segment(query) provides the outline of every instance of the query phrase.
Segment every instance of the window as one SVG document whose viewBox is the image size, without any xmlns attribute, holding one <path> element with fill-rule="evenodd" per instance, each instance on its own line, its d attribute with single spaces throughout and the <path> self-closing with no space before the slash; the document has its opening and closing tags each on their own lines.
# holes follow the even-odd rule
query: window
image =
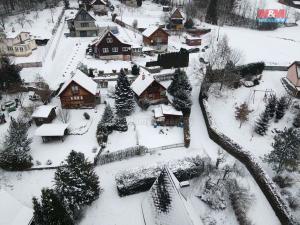
<svg viewBox="0 0 300 225">
<path fill-rule="evenodd" d="M 81 23 L 81 25 L 80 23 L 81 27 L 89 27 L 89 23 Z"/>
<path fill-rule="evenodd" d="M 111 38 L 107 38 L 106 41 L 108 43 L 113 43 L 113 39 Z"/>
<path fill-rule="evenodd" d="M 79 87 L 77 85 L 74 85 L 71 87 L 72 91 L 73 94 L 78 94 L 79 92 Z M 76 99 L 75 98 L 75 100 L 76 100 Z"/>
<path fill-rule="evenodd" d="M 16 52 L 19 52 L 19 48 L 17 46 L 15 49 Z"/>
<path fill-rule="evenodd" d="M 83 100 L 83 96 L 80 96 L 80 99 Z"/>
<path fill-rule="evenodd" d="M 109 49 L 108 48 L 104 48 L 102 49 L 103 53 L 109 53 Z"/>
<path fill-rule="evenodd" d="M 81 17 L 82 20 L 85 20 L 86 18 L 86 14 L 82 14 Z"/>
<path fill-rule="evenodd" d="M 23 52 L 23 48 L 21 46 L 20 51 L 21 52 Z"/>
<path fill-rule="evenodd" d="M 8 51 L 13 51 L 13 47 L 8 47 L 8 49 L 7 47 Z"/>
<path fill-rule="evenodd" d="M 124 47 L 123 46 L 122 51 L 127 52 L 125 51 L 129 51 L 130 48 L 128 47 Z M 138 52 L 138 49 L 135 49 L 135 52 Z"/>
<path fill-rule="evenodd" d="M 73 97 L 70 97 L 71 100 L 73 100 Z"/>
<path fill-rule="evenodd" d="M 149 94 L 148 96 L 150 100 L 151 99 L 154 97 L 153 94 Z"/>
<path fill-rule="evenodd" d="M 112 50 L 112 52 L 118 52 L 118 47 L 113 47 Z"/>
</svg>

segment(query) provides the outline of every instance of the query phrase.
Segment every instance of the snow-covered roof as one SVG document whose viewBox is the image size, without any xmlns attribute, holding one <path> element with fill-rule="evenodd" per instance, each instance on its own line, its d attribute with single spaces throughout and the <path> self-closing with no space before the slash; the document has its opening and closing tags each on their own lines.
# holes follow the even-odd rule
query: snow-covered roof
<svg viewBox="0 0 300 225">
<path fill-rule="evenodd" d="M 3 225 L 29 225 L 32 220 L 33 216 L 33 210 L 25 206 L 17 200 L 10 195 L 10 194 L 3 190 L 1 190 L 0 193 L 0 210 L 1 214 L 0 219 L 0 224 Z"/>
<path fill-rule="evenodd" d="M 103 0 L 92 0 L 90 3 L 91 5 L 98 4 L 102 5 L 106 5 L 106 2 Z"/>
<path fill-rule="evenodd" d="M 72 81 L 73 81 L 89 92 L 94 95 L 96 95 L 97 91 L 97 84 L 93 79 L 89 77 L 81 71 L 77 69 L 75 74 L 72 78 L 65 82 L 60 91 L 58 94 L 58 96 L 67 88 Z"/>
<path fill-rule="evenodd" d="M 121 43 L 126 44 L 127 44 L 131 45 L 132 44 L 128 42 L 130 41 L 125 40 L 125 38 L 121 36 L 117 36 L 113 34 L 110 28 L 111 27 L 106 27 L 104 28 L 103 28 L 99 35 L 97 39 L 95 39 L 92 43 L 92 45 L 98 45 L 107 34 L 110 33 L 111 36 L 113 36 L 118 39 Z"/>
<path fill-rule="evenodd" d="M 149 27 L 145 30 L 143 31 L 142 35 L 146 37 L 148 37 L 152 35 L 157 29 L 158 29 L 160 28 L 155 26 L 151 26 Z"/>
<path fill-rule="evenodd" d="M 65 124 L 61 123 L 63 124 L 44 124 L 40 126 L 40 127 L 36 129 L 35 134 L 36 136 L 40 136 L 47 137 L 45 136 L 52 137 L 57 136 L 57 137 L 66 135 L 65 134 L 65 130 L 68 128 L 69 124 Z"/>
<path fill-rule="evenodd" d="M 171 18 L 178 19 L 183 19 L 183 13 L 177 8 L 175 8 L 171 13 Z"/>
<path fill-rule="evenodd" d="M 143 52 L 154 51 L 154 49 L 150 47 L 146 46 L 142 48 L 142 50 Z"/>
<path fill-rule="evenodd" d="M 160 105 L 154 109 L 154 117 L 157 118 L 162 117 L 166 115 L 172 115 L 181 116 L 184 114 L 180 111 L 176 110 L 173 106 L 169 105 L 165 105 L 163 104 L 161 105 Z"/>
<path fill-rule="evenodd" d="M 131 85 L 131 89 L 139 96 L 155 81 L 153 77 L 149 74 L 145 74 L 144 72 L 140 74 Z"/>
<path fill-rule="evenodd" d="M 180 184 L 174 175 L 168 168 L 164 168 L 160 175 L 154 183 L 143 202 L 142 203 L 142 209 L 146 225 L 200 225 L 203 224 L 195 212 L 190 202 L 184 198 L 180 191 Z M 166 199 L 161 199 L 159 191 L 163 191 L 161 190 L 164 189 L 164 198 Z M 163 184 L 164 188 L 160 188 Z M 162 202 L 162 204 L 159 203 Z"/>
<path fill-rule="evenodd" d="M 36 109 L 32 115 L 32 118 L 47 118 L 52 110 L 52 109 L 56 107 L 52 105 L 43 105 L 41 106 L 40 106 Z"/>
</svg>

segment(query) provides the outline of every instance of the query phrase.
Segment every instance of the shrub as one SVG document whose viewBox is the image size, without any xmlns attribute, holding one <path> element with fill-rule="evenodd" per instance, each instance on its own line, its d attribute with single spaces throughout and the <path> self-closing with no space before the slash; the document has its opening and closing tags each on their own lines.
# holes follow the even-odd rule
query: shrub
<svg viewBox="0 0 300 225">
<path fill-rule="evenodd" d="M 293 183 L 293 179 L 291 177 L 287 176 L 286 176 L 276 175 L 278 176 L 273 177 L 273 181 L 281 188 L 291 187 Z"/>
<path fill-rule="evenodd" d="M 51 161 L 50 159 L 46 161 L 46 165 L 52 165 L 52 159 Z"/>
<path fill-rule="evenodd" d="M 90 119 L 90 115 L 86 112 L 85 111 L 83 115 L 86 120 L 89 120 Z"/>
<path fill-rule="evenodd" d="M 259 62 L 255 63 L 250 63 L 245 65 L 237 66 L 235 69 L 235 73 L 241 74 L 240 75 L 241 77 L 254 76 L 261 74 L 262 74 L 263 71 L 265 67 L 265 63 L 263 62 Z"/>
</svg>

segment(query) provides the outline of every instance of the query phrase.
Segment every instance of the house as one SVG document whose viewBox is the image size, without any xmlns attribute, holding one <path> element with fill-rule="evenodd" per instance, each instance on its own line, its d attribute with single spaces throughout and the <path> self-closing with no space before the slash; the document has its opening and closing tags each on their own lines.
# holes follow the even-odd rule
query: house
<svg viewBox="0 0 300 225">
<path fill-rule="evenodd" d="M 29 32 L 20 32 L 17 36 L 13 37 L 8 37 L 3 33 L 0 37 L 0 53 L 4 54 L 5 55 L 19 57 L 26 57 L 30 55 L 31 55 L 33 50 L 37 49 L 37 46 L 35 41 L 32 37 Z"/>
<path fill-rule="evenodd" d="M 178 8 L 177 8 L 173 10 L 170 15 L 170 29 L 181 30 L 183 29 L 183 26 L 184 22 L 183 24 L 184 19 L 183 15 Z"/>
<path fill-rule="evenodd" d="M 60 99 L 62 108 L 93 108 L 97 105 L 96 104 L 100 102 L 100 92 L 98 91 L 97 84 L 94 80 L 79 70 L 78 69 L 73 77 L 64 83 L 59 92 L 58 95 Z"/>
<path fill-rule="evenodd" d="M 168 40 L 169 34 L 163 29 L 159 27 L 150 27 L 145 30 L 144 30 L 142 34 L 143 36 L 143 42 L 145 46 L 150 46 L 156 50 L 159 51 L 163 51 L 167 50 L 168 46 Z"/>
<path fill-rule="evenodd" d="M 137 7 L 137 0 L 120 0 L 120 2 L 128 6 L 133 7 Z"/>
<path fill-rule="evenodd" d="M 101 32 L 99 37 L 95 40 L 93 42 L 91 45 L 93 52 L 94 57 L 99 58 L 105 60 L 122 60 L 127 61 L 131 60 L 131 45 L 126 43 L 118 38 L 111 32 L 109 28 L 106 28 Z"/>
<path fill-rule="evenodd" d="M 152 75 L 148 74 L 146 75 L 142 72 L 131 85 L 131 88 L 135 94 L 136 100 L 140 103 L 158 104 L 159 103 L 167 103 L 168 101 L 166 94 L 166 87 L 161 84 L 161 83 L 154 79 Z"/>
<path fill-rule="evenodd" d="M 42 105 L 37 108 L 32 115 L 32 118 L 37 126 L 39 126 L 46 123 L 51 123 L 56 116 L 55 108 L 56 108 L 55 106 L 47 105 Z"/>
<path fill-rule="evenodd" d="M 177 110 L 171 105 L 168 105 L 162 104 L 160 105 L 154 109 L 154 123 L 158 125 L 165 126 L 178 126 L 182 124 L 183 120 L 183 114 L 182 112 Z"/>
<path fill-rule="evenodd" d="M 142 201 L 141 207 L 145 225 L 203 225 L 202 221 L 197 214 L 191 202 L 190 198 L 184 196 L 183 192 L 184 188 L 180 187 L 180 183 L 174 175 L 170 170 L 171 169 L 164 167 L 161 172 L 146 195 L 146 196 Z"/>
<path fill-rule="evenodd" d="M 107 2 L 103 0 L 91 0 L 90 3 L 90 5 L 96 15 L 107 15 L 108 12 L 107 7 Z"/>
<path fill-rule="evenodd" d="M 27 207 L 17 200 L 11 195 L 9 193 L 2 189 L 1 191 L 0 189 L 0 200 L 1 198 L 0 205 L 0 210 L 1 214 L 0 219 L 0 224 L 3 225 L 33 225 L 33 209 Z"/>
<path fill-rule="evenodd" d="M 68 124 L 63 123 L 61 124 L 44 124 L 37 128 L 35 132 L 35 136 L 38 136 L 42 138 L 43 142 L 48 142 L 52 140 L 59 140 L 64 141 L 64 137 L 68 134 Z"/>
<path fill-rule="evenodd" d="M 95 37 L 97 36 L 99 32 L 99 28 L 95 25 L 95 20 L 85 9 L 81 8 L 74 16 L 73 18 L 68 18 L 67 20 L 67 24 L 70 31 L 70 36 L 75 37 Z"/>
<path fill-rule="evenodd" d="M 185 38 L 186 42 L 187 45 L 192 46 L 197 46 L 201 45 L 202 39 L 200 37 L 196 37 L 187 35 Z"/>
<path fill-rule="evenodd" d="M 132 56 L 141 56 L 143 53 L 142 49 L 143 51 L 143 46 L 136 44 L 137 45 L 133 45 L 131 46 Z"/>
<path fill-rule="evenodd" d="M 300 61 L 296 61 L 292 63 L 288 68 L 287 76 L 285 80 L 286 80 L 286 83 L 294 96 L 299 97 L 300 97 Z"/>
</svg>

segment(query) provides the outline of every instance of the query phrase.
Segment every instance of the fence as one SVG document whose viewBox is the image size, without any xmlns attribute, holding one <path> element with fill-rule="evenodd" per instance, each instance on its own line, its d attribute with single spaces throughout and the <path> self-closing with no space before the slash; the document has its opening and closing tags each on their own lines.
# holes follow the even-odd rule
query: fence
<svg viewBox="0 0 300 225">
<path fill-rule="evenodd" d="M 142 33 L 137 29 L 132 26 L 127 24 L 120 20 L 116 18 L 114 22 L 121 26 L 122 27 L 124 27 L 138 34 L 142 35 Z"/>
<path fill-rule="evenodd" d="M 38 67 L 42 67 L 42 62 L 29 62 L 27 63 L 18 63 L 17 65 L 22 68 Z"/>
<path fill-rule="evenodd" d="M 240 161 L 248 170 L 258 185 L 273 209 L 278 218 L 282 224 L 287 225 L 293 225 L 294 221 L 287 207 L 278 190 L 272 180 L 268 176 L 263 169 L 256 160 L 251 154 L 250 152 L 244 150 L 243 148 L 226 136 L 218 131 L 213 124 L 213 120 L 210 115 L 206 107 L 207 100 L 206 102 L 207 95 L 201 91 L 199 97 L 199 102 L 207 129 L 209 136 L 213 141 L 219 145 L 230 154 Z"/>
<path fill-rule="evenodd" d="M 120 161 L 125 159 L 146 154 L 148 152 L 148 148 L 147 148 L 143 146 L 135 146 L 137 147 L 133 147 L 117 151 L 109 153 L 101 154 L 98 155 L 95 159 L 95 165 L 101 165 L 109 163 L 116 161 Z"/>
<path fill-rule="evenodd" d="M 149 148 L 149 152 L 154 152 L 162 150 L 170 149 L 175 148 L 183 147 L 185 146 L 184 143 L 177 143 L 179 144 L 174 144 L 162 146 L 153 148 Z"/>
<path fill-rule="evenodd" d="M 288 67 L 286 66 L 265 66 L 264 70 L 273 71 L 287 71 L 288 69 Z"/>
<path fill-rule="evenodd" d="M 174 78 L 174 73 L 164 73 L 166 74 L 161 74 L 155 75 L 153 76 L 155 80 L 159 81 L 163 81 L 172 80 L 173 76 Z"/>
</svg>

